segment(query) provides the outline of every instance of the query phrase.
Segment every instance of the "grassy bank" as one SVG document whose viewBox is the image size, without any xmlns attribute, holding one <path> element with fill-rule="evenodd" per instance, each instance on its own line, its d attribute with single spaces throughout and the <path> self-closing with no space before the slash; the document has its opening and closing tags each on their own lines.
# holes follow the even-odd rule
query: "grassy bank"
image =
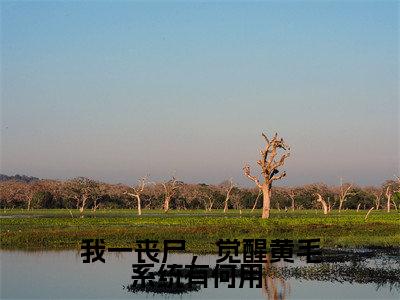
<svg viewBox="0 0 400 300">
<path fill-rule="evenodd" d="M 172 211 L 166 214 L 160 211 L 145 211 L 139 218 L 134 210 L 100 210 L 94 213 L 87 211 L 84 218 L 80 218 L 77 211 L 59 210 L 9 210 L 0 212 L 1 238 L 1 249 L 23 249 L 27 250 L 66 249 L 79 249 L 81 240 L 85 238 L 104 238 L 107 246 L 134 246 L 135 240 L 149 238 L 161 241 L 165 239 L 182 239 L 186 240 L 188 251 L 203 253 L 215 253 L 216 249 L 215 242 L 219 239 L 236 238 L 240 240 L 246 238 L 266 238 L 268 243 L 272 239 L 278 238 L 285 239 L 321 238 L 321 247 L 400 246 L 400 213 L 396 212 L 373 211 L 365 222 L 365 211 L 344 211 L 340 213 L 336 212 L 326 216 L 319 211 L 310 210 L 296 211 L 272 211 L 270 219 L 264 220 L 260 219 L 261 211 L 243 211 L 242 215 L 235 211 L 231 211 L 226 214 L 218 210 L 208 213 L 199 210 L 195 211 Z"/>
</svg>

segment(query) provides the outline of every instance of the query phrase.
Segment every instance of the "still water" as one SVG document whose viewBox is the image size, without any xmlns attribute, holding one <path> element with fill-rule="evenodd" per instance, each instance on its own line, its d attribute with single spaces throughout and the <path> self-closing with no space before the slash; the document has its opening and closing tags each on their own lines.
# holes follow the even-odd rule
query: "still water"
<svg viewBox="0 0 400 300">
<path fill-rule="evenodd" d="M 275 267 L 275 272 L 273 276 L 264 276 L 261 288 L 250 288 L 247 281 L 243 288 L 239 288 L 239 278 L 236 279 L 236 288 L 228 288 L 226 283 L 220 283 L 218 288 L 214 288 L 214 279 L 208 279 L 208 287 L 180 294 L 145 292 L 133 292 L 126 288 L 132 284 L 132 264 L 137 263 L 136 253 L 104 253 L 105 263 L 98 262 L 87 264 L 82 263 L 80 252 L 74 251 L 56 251 L 35 252 L 13 251 L 0 251 L 1 259 L 1 299 L 81 299 L 95 298 L 110 299 L 400 299 L 400 257 L 396 254 L 391 254 L 362 256 L 358 260 L 341 258 L 328 264 L 316 264 L 312 266 L 300 260 L 290 263 L 278 262 L 265 267 Z M 172 254 L 168 258 L 168 264 L 190 264 L 193 254 Z M 212 255 L 198 256 L 196 264 L 204 264 L 214 268 L 217 256 Z"/>
</svg>

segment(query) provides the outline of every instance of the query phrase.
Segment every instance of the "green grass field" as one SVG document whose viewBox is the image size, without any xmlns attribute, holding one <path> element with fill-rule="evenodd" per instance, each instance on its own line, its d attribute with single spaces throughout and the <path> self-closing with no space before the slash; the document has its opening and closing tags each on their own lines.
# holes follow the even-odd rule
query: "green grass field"
<svg viewBox="0 0 400 300">
<path fill-rule="evenodd" d="M 107 246 L 134 246 L 134 242 L 138 239 L 156 239 L 160 241 L 167 239 L 186 239 L 186 251 L 201 253 L 215 253 L 216 249 L 215 241 L 222 239 L 266 238 L 268 243 L 273 239 L 288 239 L 321 238 L 321 247 L 370 247 L 374 246 L 387 247 L 400 247 L 400 213 L 396 212 L 372 211 L 367 220 L 363 220 L 367 211 L 344 211 L 340 213 L 336 211 L 326 216 L 320 211 L 311 210 L 291 211 L 286 212 L 273 210 L 269 220 L 260 219 L 261 211 L 244 210 L 242 214 L 235 210 L 231 210 L 225 215 L 220 209 L 208 213 L 199 210 L 193 211 L 171 211 L 166 214 L 160 211 L 151 210 L 144 210 L 143 215 L 138 217 L 135 210 L 99 210 L 95 212 L 89 211 L 85 212 L 85 217 L 80 218 L 78 211 L 59 210 L 9 210 L 0 212 L 1 238 L 1 249 L 47 250 L 62 249 L 80 249 L 81 240 L 87 238 L 104 238 Z"/>
</svg>

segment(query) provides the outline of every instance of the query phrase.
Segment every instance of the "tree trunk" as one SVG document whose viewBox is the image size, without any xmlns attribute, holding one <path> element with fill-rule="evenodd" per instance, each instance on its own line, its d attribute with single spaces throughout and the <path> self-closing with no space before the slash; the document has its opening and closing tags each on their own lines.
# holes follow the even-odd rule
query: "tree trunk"
<svg viewBox="0 0 400 300">
<path fill-rule="evenodd" d="M 94 201 L 93 208 L 93 212 L 97 212 L 96 211 L 98 207 L 97 202 L 97 197 Z"/>
<path fill-rule="evenodd" d="M 226 213 L 228 209 L 228 202 L 229 198 L 226 198 L 224 205 L 224 213 Z"/>
<path fill-rule="evenodd" d="M 169 209 L 170 197 L 166 197 L 165 199 L 164 206 L 164 212 L 167 212 Z"/>
<path fill-rule="evenodd" d="M 213 205 L 214 201 L 213 201 L 210 203 L 209 210 L 211 212 Z"/>
<path fill-rule="evenodd" d="M 84 215 L 83 214 L 85 207 L 87 199 L 87 196 L 85 195 L 82 196 L 81 207 L 80 205 L 79 209 L 81 216 L 82 219 Z"/>
<path fill-rule="evenodd" d="M 83 213 L 83 211 L 85 208 L 87 197 L 86 195 L 83 195 L 82 198 L 81 206 L 79 207 L 79 211 L 82 215 Z"/>
<path fill-rule="evenodd" d="M 263 186 L 262 190 L 263 196 L 263 203 L 262 218 L 264 219 L 268 219 L 270 215 L 270 196 L 271 196 L 269 187 L 268 186 Z"/>
<path fill-rule="evenodd" d="M 357 211 L 358 213 L 361 205 L 361 204 L 360 202 L 357 207 Z"/>
<path fill-rule="evenodd" d="M 208 212 L 208 209 L 209 205 L 206 200 L 204 200 L 204 204 L 205 212 Z"/>
<path fill-rule="evenodd" d="M 380 205 L 380 199 L 379 197 L 376 201 L 376 210 L 378 210 Z"/>
<path fill-rule="evenodd" d="M 392 194 L 390 190 L 390 186 L 388 186 L 386 190 L 387 204 L 387 212 L 390 212 L 391 198 Z"/>
<path fill-rule="evenodd" d="M 323 199 L 321 195 L 319 194 L 317 194 L 318 197 L 317 202 L 320 202 L 322 204 L 323 210 L 323 211 L 325 215 L 328 214 L 328 207 L 326 203 Z"/>
<path fill-rule="evenodd" d="M 140 216 L 142 214 L 141 205 L 141 200 L 139 196 L 137 196 L 138 208 L 138 215 Z"/>
<path fill-rule="evenodd" d="M 343 202 L 342 200 L 339 200 L 339 208 L 338 210 L 340 213 L 342 208 Z"/>
</svg>

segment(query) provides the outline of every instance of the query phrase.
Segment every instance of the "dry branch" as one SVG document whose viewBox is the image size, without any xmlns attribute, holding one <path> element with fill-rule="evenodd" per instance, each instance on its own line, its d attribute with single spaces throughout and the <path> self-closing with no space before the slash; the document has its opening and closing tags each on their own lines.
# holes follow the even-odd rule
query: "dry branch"
<svg viewBox="0 0 400 300">
<path fill-rule="evenodd" d="M 365 217 L 365 219 L 366 221 L 368 217 L 371 212 L 374 208 L 373 205 L 368 211 Z"/>
</svg>

